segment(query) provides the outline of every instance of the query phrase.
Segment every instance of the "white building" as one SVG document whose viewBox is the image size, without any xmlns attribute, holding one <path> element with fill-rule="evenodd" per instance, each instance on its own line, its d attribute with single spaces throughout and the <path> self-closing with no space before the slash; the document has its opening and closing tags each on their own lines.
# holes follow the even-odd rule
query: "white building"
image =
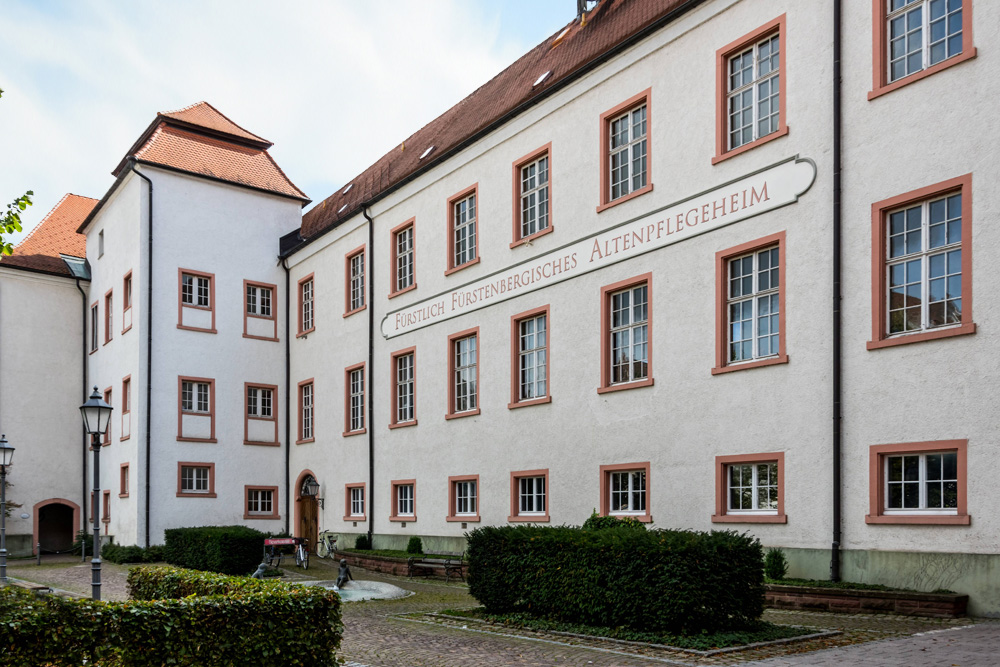
<svg viewBox="0 0 1000 667">
<path fill-rule="evenodd" d="M 117 294 L 128 269 L 137 277 L 136 343 L 118 333 L 89 358 L 89 372 L 120 412 L 120 382 L 133 376 L 131 446 L 113 431 L 106 457 L 133 470 L 129 497 L 112 504 L 108 530 L 120 543 L 158 542 L 166 526 L 235 522 L 261 515 L 256 487 L 270 494 L 274 516 L 254 525 L 311 536 L 318 530 L 374 534 L 377 546 L 399 546 L 417 534 L 428 548 L 461 551 L 465 529 L 508 522 L 580 523 L 592 512 L 632 515 L 661 527 L 747 530 L 789 554 L 794 575 L 969 592 L 973 613 L 1000 614 L 1000 598 L 990 581 L 998 560 L 994 440 L 998 300 L 972 259 L 999 249 L 1000 233 L 984 222 L 1000 205 L 985 103 L 996 96 L 1000 58 L 980 45 L 1000 18 L 1000 8 L 981 1 L 603 0 L 300 218 L 304 196 L 285 179 L 247 187 L 258 172 L 240 164 L 222 183 L 189 166 L 153 167 L 142 155 L 171 124 L 263 152 L 267 145 L 220 121 L 163 115 L 129 153 L 154 183 L 153 326 L 145 329 L 147 186 L 121 165 L 115 187 L 83 224 L 92 275 L 88 304 Z M 248 308 L 244 280 L 271 289 L 274 334 L 239 329 Z M 276 448 L 248 445 L 269 426 L 248 418 L 254 387 L 271 391 Z M 184 468 L 207 469 L 217 497 L 178 497 Z M 152 332 L 151 439 L 144 439 L 145 336 Z M 185 381 L 195 394 L 204 383 L 218 410 L 185 410 Z M 207 284 L 211 308 L 185 307 L 184 274 L 196 295 Z M 309 476 L 320 482 L 322 503 L 301 493 Z M 237 235 L 251 216 L 263 233 Z M 107 259 L 98 259 L 101 230 L 107 234 Z"/>
</svg>

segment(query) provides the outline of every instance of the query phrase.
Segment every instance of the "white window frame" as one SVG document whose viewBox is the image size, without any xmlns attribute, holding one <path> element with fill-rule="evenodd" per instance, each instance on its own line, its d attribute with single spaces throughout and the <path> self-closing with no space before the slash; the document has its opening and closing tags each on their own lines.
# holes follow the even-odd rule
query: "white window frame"
<svg viewBox="0 0 1000 667">
<path fill-rule="evenodd" d="M 781 255 L 779 245 L 771 245 L 726 260 L 727 366 L 779 356 L 781 339 L 780 267 Z M 736 346 L 749 341 L 742 335 L 746 327 L 750 327 L 751 356 L 735 355 Z M 741 337 L 736 341 L 734 337 L 737 322 L 734 318 L 734 306 L 744 310 L 749 303 L 749 318 L 740 316 L 739 323 Z M 768 351 L 762 351 L 763 339 L 767 339 Z M 749 275 L 741 271 L 747 264 L 749 259 Z M 748 278 L 750 283 L 749 290 L 745 289 Z M 739 294 L 733 296 L 738 287 Z M 739 275 L 733 275 L 739 269 Z M 760 268 L 766 263 L 766 268 Z"/>
<path fill-rule="evenodd" d="M 745 514 L 778 515 L 779 497 L 782 488 L 778 477 L 780 468 L 777 461 L 756 461 L 752 462 L 731 463 L 726 465 L 726 499 L 727 507 L 726 514 Z M 733 507 L 732 491 L 735 489 L 749 489 L 751 494 L 751 508 Z M 774 507 L 760 507 L 760 500 L 759 496 L 761 488 L 774 489 Z M 743 468 L 750 468 L 750 477 L 749 484 L 743 484 L 744 480 L 742 476 Z M 767 484 L 762 484 L 760 466 L 767 466 Z M 733 475 L 735 468 L 740 470 L 740 484 L 733 486 Z M 771 503 L 769 494 L 768 503 Z"/>
<path fill-rule="evenodd" d="M 411 517 L 415 516 L 415 490 L 413 484 L 399 484 L 395 486 L 395 496 L 394 501 L 396 504 L 396 517 Z"/>
<path fill-rule="evenodd" d="M 616 516 L 645 516 L 648 506 L 648 482 L 645 469 L 635 469 L 631 470 L 618 470 L 609 472 L 608 487 L 608 514 Z M 616 495 L 620 500 L 623 496 L 627 502 L 624 508 L 619 504 L 616 510 Z M 640 507 L 636 507 L 637 494 L 641 500 Z"/>
<path fill-rule="evenodd" d="M 540 475 L 517 478 L 518 492 L 518 516 L 544 516 L 547 512 L 547 501 L 546 476 Z M 526 505 L 532 507 L 532 509 L 526 509 Z"/>
<path fill-rule="evenodd" d="M 272 489 L 247 489 L 247 515 L 269 516 L 274 514 L 274 493 Z"/>
<path fill-rule="evenodd" d="M 365 283 L 365 251 L 363 250 L 353 255 L 349 259 L 349 312 L 353 312 L 360 309 L 364 308 L 366 304 Z"/>
<path fill-rule="evenodd" d="M 313 395 L 314 386 L 312 382 L 301 386 L 300 390 L 301 400 L 302 440 L 313 439 L 314 416 Z"/>
<path fill-rule="evenodd" d="M 519 170 L 520 178 L 519 214 L 520 218 L 520 238 L 527 238 L 547 229 L 549 225 L 549 155 L 547 153 L 529 163 L 521 166 Z"/>
<path fill-rule="evenodd" d="M 478 481 L 473 479 L 452 482 L 455 486 L 454 490 L 455 496 L 455 516 L 478 516 Z"/>
<path fill-rule="evenodd" d="M 452 379 L 454 392 L 454 414 L 478 410 L 478 335 L 474 334 L 460 338 L 454 339 L 452 352 L 454 366 Z"/>
<path fill-rule="evenodd" d="M 181 466 L 181 492 L 184 493 L 210 494 L 211 490 L 210 476 L 211 474 L 209 466 Z"/>
<path fill-rule="evenodd" d="M 309 331 L 314 328 L 314 280 L 310 279 L 300 284 L 301 315 L 302 319 L 302 332 Z"/>
<path fill-rule="evenodd" d="M 247 388 L 247 413 L 249 418 L 264 419 L 273 419 L 273 390 L 268 388 L 251 386 Z"/>
<path fill-rule="evenodd" d="M 100 329 L 99 314 L 99 303 L 94 303 L 91 307 L 91 353 L 97 350 L 99 346 L 99 333 Z"/>
<path fill-rule="evenodd" d="M 212 307 L 211 300 L 211 277 L 182 272 L 182 292 L 181 297 L 183 306 L 209 309 Z"/>
<path fill-rule="evenodd" d="M 726 107 L 726 126 L 728 150 L 734 150 L 781 130 L 780 111 L 781 107 L 780 92 L 781 63 L 780 54 L 780 34 L 774 32 L 728 57 L 726 65 L 727 88 Z M 751 137 L 747 138 L 743 136 L 748 125 L 743 122 L 735 129 L 736 118 L 745 116 L 747 108 L 744 104 L 734 114 L 734 103 L 738 100 L 746 100 L 749 95 Z M 733 70 L 738 61 L 742 64 L 748 56 L 751 61 L 750 81 L 746 80 L 746 66 Z M 740 85 L 734 87 L 734 78 L 740 76 Z M 765 121 L 768 125 L 767 131 L 762 131 L 761 126 Z M 768 108 L 766 116 L 761 109 L 766 103 Z M 769 89 L 766 98 L 761 89 L 765 87 Z M 737 131 L 740 136 L 734 141 L 734 135 Z M 766 48 L 767 55 L 760 54 Z"/>
<path fill-rule="evenodd" d="M 518 401 L 539 399 L 548 396 L 547 368 L 548 342 L 548 316 L 546 312 L 517 321 L 518 347 Z"/>
<path fill-rule="evenodd" d="M 359 486 L 357 487 L 350 487 L 350 512 L 349 516 L 356 517 L 361 517 L 365 515 L 365 491 L 364 487 Z"/>
<path fill-rule="evenodd" d="M 198 414 L 207 414 L 211 412 L 211 384 L 206 382 L 200 382 L 188 380 L 182 380 L 181 411 L 185 413 Z"/>
<path fill-rule="evenodd" d="M 272 288 L 248 283 L 246 287 L 246 314 L 252 316 L 268 318 L 272 316 Z"/>
<path fill-rule="evenodd" d="M 349 432 L 362 431 L 365 427 L 364 399 L 365 397 L 365 386 L 364 367 L 354 369 L 349 372 L 348 384 L 349 394 Z"/>
<path fill-rule="evenodd" d="M 393 241 L 395 250 L 395 291 L 399 292 L 411 287 L 414 283 L 414 225 L 411 224 L 395 233 Z"/>
<path fill-rule="evenodd" d="M 961 0 L 946 0 L 940 5 L 941 0 L 883 0 L 886 4 L 886 22 L 884 27 L 886 43 L 886 79 L 888 83 L 895 83 L 961 54 L 965 51 L 965 38 L 963 22 L 963 13 L 966 8 Z M 918 48 L 910 50 L 907 43 L 901 56 L 893 59 L 893 23 L 901 20 L 904 31 L 903 37 L 896 37 L 909 43 L 909 36 L 920 30 Z M 944 36 L 932 42 L 932 24 L 943 23 L 945 31 Z M 920 53 L 920 66 L 910 71 L 906 62 L 910 55 Z M 945 6 L 945 13 L 932 21 L 930 11 L 935 6 Z M 935 62 L 931 62 L 933 51 L 938 45 L 942 46 L 946 53 Z M 909 17 L 919 11 L 921 24 L 917 27 L 909 27 Z M 949 41 L 956 35 L 959 39 L 959 49 L 949 54 Z M 894 78 L 893 67 L 894 62 L 903 62 L 904 72 Z M 954 16 L 959 26 L 957 31 L 948 34 L 948 26 Z M 958 8 L 949 11 L 948 5 L 957 2 Z M 893 4 L 897 1 L 903 3 L 893 11 Z"/>
<path fill-rule="evenodd" d="M 468 195 L 452 203 L 453 211 L 452 234 L 452 253 L 453 267 L 457 268 L 475 260 L 477 256 L 477 218 L 478 214 L 477 193 L 473 192 Z"/>
<path fill-rule="evenodd" d="M 648 182 L 648 103 L 643 103 L 607 120 L 608 143 L 609 153 L 607 157 L 609 169 L 608 173 L 609 181 L 608 186 L 609 202 L 617 200 L 645 187 Z"/>
<path fill-rule="evenodd" d="M 963 276 L 962 255 L 965 250 L 963 246 L 962 192 L 950 192 L 923 201 L 894 209 L 886 213 L 885 227 L 886 249 L 884 260 L 886 292 L 883 296 L 886 312 L 885 324 L 887 336 L 899 336 L 962 325 Z M 909 267 L 913 262 L 919 262 L 920 308 L 920 327 L 907 329 L 907 309 L 905 305 L 909 286 L 918 284 L 910 280 Z M 904 309 L 892 309 L 893 279 L 893 268 L 901 265 L 904 276 Z M 941 302 L 946 322 L 935 324 L 931 322 L 931 307 Z M 943 227 L 944 243 L 930 249 L 932 227 Z M 944 207 L 944 221 L 931 224 L 931 207 L 942 202 Z M 945 298 L 931 302 L 932 283 L 942 282 Z M 932 259 L 942 256 L 944 275 L 932 277 Z M 958 320 L 948 321 L 948 304 L 955 301 L 959 302 Z M 919 210 L 920 220 L 919 229 L 909 229 L 909 212 Z M 909 236 L 919 230 L 919 249 L 908 253 Z M 902 311 L 903 330 L 893 331 L 893 313 Z M 893 234 L 893 216 L 901 215 L 903 227 L 902 233 Z M 958 297 L 948 299 L 948 283 L 955 281 L 958 286 Z M 893 240 L 900 237 L 903 254 L 893 257 Z M 957 241 L 949 242 L 949 227 L 957 230 Z M 957 203 L 958 209 L 956 217 L 949 213 L 953 203 Z M 957 266 L 957 273 L 949 268 L 953 258 Z"/>
<path fill-rule="evenodd" d="M 610 385 L 626 384 L 650 378 L 649 367 L 649 282 L 644 282 L 609 294 L 609 335 L 608 342 L 610 371 L 609 375 Z M 642 295 L 642 319 L 634 319 L 635 300 L 638 293 Z M 616 353 L 625 349 L 629 353 L 622 363 L 616 363 Z M 617 313 L 628 313 L 628 321 L 622 320 L 616 327 L 615 320 Z M 629 306 L 622 308 L 622 297 L 628 293 Z M 644 372 L 635 375 L 637 363 L 644 365 Z M 620 343 L 627 333 L 628 343 Z M 636 343 L 636 334 L 640 334 L 641 341 Z M 641 350 L 641 356 L 636 354 L 636 350 Z"/>
<path fill-rule="evenodd" d="M 396 423 L 402 423 L 415 421 L 415 355 L 412 351 L 395 357 L 396 393 Z"/>
<path fill-rule="evenodd" d="M 943 450 L 926 452 L 902 452 L 883 455 L 883 496 L 884 500 L 883 515 L 926 515 L 930 516 L 941 515 L 958 515 L 958 495 L 960 484 L 958 469 L 958 453 L 954 450 Z M 934 482 L 938 482 L 942 484 L 955 483 L 955 507 L 946 507 L 936 508 L 928 507 L 928 485 Z M 905 490 L 905 484 L 914 484 L 918 486 L 919 492 L 919 506 L 915 508 L 899 507 L 890 507 L 890 490 L 892 484 L 902 484 Z M 943 471 L 941 480 L 928 480 L 927 456 L 950 456 L 955 457 L 956 476 L 952 479 L 944 479 Z M 910 458 L 918 458 L 918 480 L 906 480 L 890 481 L 892 460 Z M 942 487 L 942 499 L 944 494 Z"/>
</svg>

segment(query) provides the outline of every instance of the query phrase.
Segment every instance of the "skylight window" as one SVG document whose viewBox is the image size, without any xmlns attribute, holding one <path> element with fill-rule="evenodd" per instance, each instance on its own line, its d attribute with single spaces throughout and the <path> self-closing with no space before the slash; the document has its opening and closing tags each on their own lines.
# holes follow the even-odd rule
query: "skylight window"
<svg viewBox="0 0 1000 667">
<path fill-rule="evenodd" d="M 353 187 L 353 183 L 349 184 L 348 184 L 342 192 L 342 195 L 346 195 L 351 189 Z"/>
<path fill-rule="evenodd" d="M 536 87 L 543 83 L 551 74 L 551 71 L 547 71 L 540 76 L 539 76 L 537 80 L 534 82 L 533 87 Z"/>
<path fill-rule="evenodd" d="M 345 205 L 341 206 L 337 213 L 338 213 L 338 215 L 344 211 L 347 207 L 347 204 L 343 204 Z"/>
<path fill-rule="evenodd" d="M 427 157 L 435 148 L 435 146 L 431 146 L 428 148 L 420 155 L 419 160 L 421 160 Z"/>
</svg>

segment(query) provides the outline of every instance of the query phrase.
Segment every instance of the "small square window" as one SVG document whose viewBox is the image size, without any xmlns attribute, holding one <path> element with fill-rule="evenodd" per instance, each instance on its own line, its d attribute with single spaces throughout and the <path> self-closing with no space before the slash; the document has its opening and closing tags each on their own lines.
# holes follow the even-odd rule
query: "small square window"
<svg viewBox="0 0 1000 667">
<path fill-rule="evenodd" d="M 870 446 L 870 512 L 866 519 L 869 524 L 893 523 L 906 524 L 949 524 L 968 525 L 971 521 L 967 509 L 967 454 L 968 444 L 966 440 L 952 440 Z"/>
<path fill-rule="evenodd" d="M 609 465 L 601 466 L 601 504 L 600 515 L 605 516 L 631 517 L 642 522 L 651 522 L 649 503 L 649 476 L 650 466 L 649 462 Z"/>
<path fill-rule="evenodd" d="M 446 520 L 450 522 L 476 522 L 480 521 L 479 510 L 479 475 L 474 475 L 467 476 L 449 477 L 449 513 Z"/>
<path fill-rule="evenodd" d="M 416 521 L 415 504 L 415 480 L 396 480 L 391 482 L 393 504 L 391 510 L 390 520 L 395 521 Z"/>
<path fill-rule="evenodd" d="M 549 470 L 537 470 L 517 471 L 511 473 L 511 513 L 508 517 L 508 522 L 549 522 Z"/>
</svg>

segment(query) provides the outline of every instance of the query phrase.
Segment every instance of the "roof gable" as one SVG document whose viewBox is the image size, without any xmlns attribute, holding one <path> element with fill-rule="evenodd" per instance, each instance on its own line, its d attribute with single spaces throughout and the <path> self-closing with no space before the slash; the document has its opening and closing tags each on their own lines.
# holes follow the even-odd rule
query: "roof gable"
<svg viewBox="0 0 1000 667">
<path fill-rule="evenodd" d="M 12 255 L 0 258 L 0 265 L 67 276 L 72 275 L 60 255 L 84 258 L 86 250 L 86 237 L 76 231 L 81 222 L 86 219 L 99 200 L 67 193 L 41 221 L 14 249 Z"/>
</svg>

